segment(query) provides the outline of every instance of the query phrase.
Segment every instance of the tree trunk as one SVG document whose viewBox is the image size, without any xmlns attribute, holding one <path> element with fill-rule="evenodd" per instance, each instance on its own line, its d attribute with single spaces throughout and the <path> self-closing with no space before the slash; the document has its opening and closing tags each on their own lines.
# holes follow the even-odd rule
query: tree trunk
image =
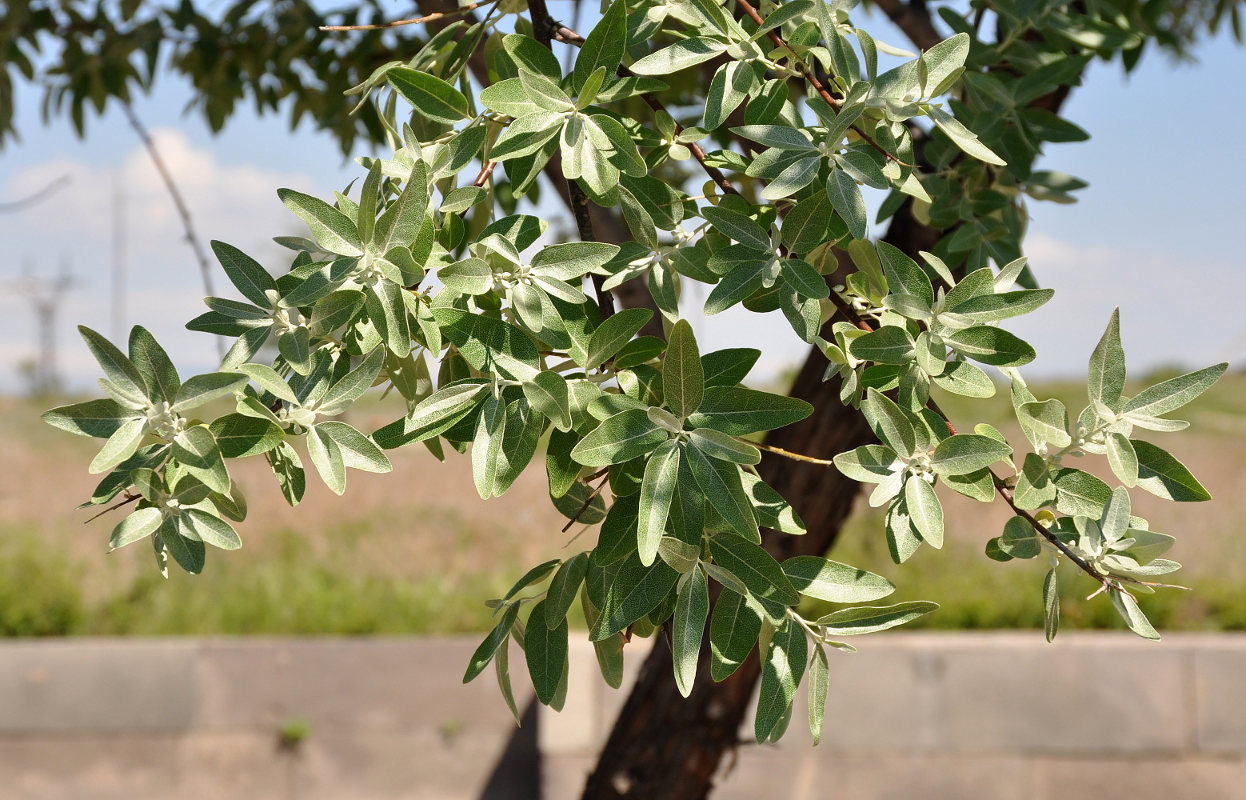
<svg viewBox="0 0 1246 800">
<path fill-rule="evenodd" d="M 703 639 L 696 682 L 687 700 L 679 695 L 673 679 L 670 649 L 659 635 L 612 730 L 584 792 L 583 800 L 612 800 L 619 798 L 694 800 L 708 796 L 723 757 L 738 744 L 738 732 L 761 672 L 756 649 L 731 677 L 719 684 L 710 679 L 708 636 Z M 799 537 L 763 531 L 763 546 L 780 560 L 796 555 L 823 555 L 830 549 L 852 509 L 859 485 L 834 469 L 766 454 L 760 466 L 761 476 L 796 508 L 808 527 L 808 534 Z M 792 451 L 823 458 L 873 441 L 874 437 L 860 412 L 839 404 L 839 378 L 823 382 L 827 362 L 818 350 L 812 349 L 789 393 L 813 404 L 815 411 L 805 421 L 774 432 L 766 442 Z M 885 240 L 916 258 L 917 251 L 932 248 L 937 235 L 914 220 L 905 205 L 893 220 Z"/>
</svg>

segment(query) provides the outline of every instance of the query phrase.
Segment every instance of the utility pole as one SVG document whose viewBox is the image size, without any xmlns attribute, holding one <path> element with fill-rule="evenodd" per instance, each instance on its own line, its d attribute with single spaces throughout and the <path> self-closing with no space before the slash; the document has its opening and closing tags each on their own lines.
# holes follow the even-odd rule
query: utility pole
<svg viewBox="0 0 1246 800">
<path fill-rule="evenodd" d="M 67 258 L 62 258 L 59 275 L 53 279 L 41 279 L 36 277 L 28 266 L 22 284 L 22 292 L 28 296 L 36 315 L 38 350 L 32 372 L 32 391 L 35 396 L 46 396 L 54 393 L 59 389 L 60 381 L 56 363 L 57 350 L 55 336 L 55 322 L 57 313 L 64 297 L 74 283 Z"/>
<path fill-rule="evenodd" d="M 112 231 L 111 331 L 113 341 L 123 341 L 125 337 L 125 288 L 127 267 L 126 234 L 126 197 L 124 189 L 124 176 L 119 172 L 115 172 L 113 176 Z"/>
</svg>

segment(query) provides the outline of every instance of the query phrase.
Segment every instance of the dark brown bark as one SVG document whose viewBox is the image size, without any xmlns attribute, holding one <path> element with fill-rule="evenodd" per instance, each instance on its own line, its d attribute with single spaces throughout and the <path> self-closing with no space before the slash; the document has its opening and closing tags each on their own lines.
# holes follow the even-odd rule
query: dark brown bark
<svg viewBox="0 0 1246 800">
<path fill-rule="evenodd" d="M 709 795 L 723 757 L 737 746 L 740 725 L 761 672 L 756 650 L 731 678 L 716 684 L 709 677 L 708 636 L 703 642 L 697 678 L 688 700 L 679 696 L 672 675 L 671 652 L 662 639 L 656 642 L 618 718 L 583 794 L 584 800 L 613 800 L 624 798 L 695 800 Z M 760 468 L 762 477 L 793 504 L 809 530 L 803 537 L 763 532 L 763 545 L 780 560 L 796 555 L 823 555 L 831 548 L 852 508 L 860 485 L 831 468 L 766 454 Z M 806 360 L 790 392 L 812 404 L 816 410 L 808 419 L 773 433 L 767 443 L 823 459 L 869 442 L 874 438 L 860 413 L 839 403 L 839 380 L 822 381 L 827 362 L 815 348 Z M 886 240 L 913 256 L 934 246 L 936 233 L 913 220 L 906 205 L 892 222 Z"/>
</svg>

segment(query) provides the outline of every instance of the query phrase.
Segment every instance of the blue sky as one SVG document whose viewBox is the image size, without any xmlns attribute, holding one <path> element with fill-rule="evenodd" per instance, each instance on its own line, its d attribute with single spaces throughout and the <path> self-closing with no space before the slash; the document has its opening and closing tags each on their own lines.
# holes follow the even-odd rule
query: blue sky
<svg viewBox="0 0 1246 800">
<path fill-rule="evenodd" d="M 1090 183 L 1075 206 L 1030 203 L 1032 222 L 1027 249 L 1040 283 L 1057 291 L 1049 306 L 1007 326 L 1036 346 L 1040 356 L 1027 375 L 1078 375 L 1115 305 L 1121 306 L 1123 337 L 1134 373 L 1175 361 L 1197 365 L 1246 357 L 1246 315 L 1239 310 L 1246 283 L 1237 241 L 1242 205 L 1237 195 L 1246 178 L 1239 140 L 1246 123 L 1240 79 L 1246 72 L 1246 52 L 1223 35 L 1197 49 L 1198 64 L 1176 64 L 1155 52 L 1127 79 L 1115 65 L 1096 64 L 1066 107 L 1065 115 L 1093 134 L 1091 142 L 1051 147 L 1043 167 L 1075 174 Z M 0 202 L 22 196 L 65 173 L 73 180 L 54 200 L 17 214 L 0 215 L 0 337 L 11 344 L 0 358 L 0 393 L 19 388 L 17 364 L 34 353 L 33 312 L 19 291 L 23 271 L 52 276 L 63 258 L 70 261 L 77 282 L 63 306 L 57 328 L 62 372 L 73 387 L 87 386 L 97 371 L 72 328 L 79 321 L 110 334 L 108 290 L 112 223 L 109 207 L 117 179 L 124 183 L 128 211 L 129 293 L 126 323 L 150 327 L 189 372 L 211 369 L 215 350 L 209 336 L 182 331 L 184 321 L 202 310 L 200 278 L 167 198 L 133 131 L 119 112 L 89 120 L 87 139 L 79 141 L 63 119 L 41 126 L 38 93 L 24 86 L 16 98 L 22 142 L 0 151 Z M 183 83 L 167 78 L 135 106 L 176 172 L 202 238 L 231 241 L 275 268 L 283 261 L 270 236 L 299 230 L 275 196 L 282 185 L 326 197 L 359 174 L 329 138 L 304 126 L 292 133 L 283 118 L 241 113 L 215 138 L 197 117 L 182 115 L 190 93 Z M 696 322 L 709 347 L 767 343 L 762 380 L 803 359 L 805 349 L 783 323 L 743 312 Z M 865 27 L 883 30 L 875 19 Z"/>
</svg>

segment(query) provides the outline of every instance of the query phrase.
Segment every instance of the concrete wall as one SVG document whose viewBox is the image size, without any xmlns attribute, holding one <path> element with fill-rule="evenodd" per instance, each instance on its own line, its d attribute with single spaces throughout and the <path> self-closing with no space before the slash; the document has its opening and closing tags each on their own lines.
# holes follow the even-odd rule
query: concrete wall
<svg viewBox="0 0 1246 800">
<path fill-rule="evenodd" d="M 523 729 L 516 729 L 488 671 L 467 687 L 459 679 L 477 640 L 471 639 L 86 639 L 0 642 L 0 799 L 106 800 L 270 798 L 558 800 L 575 797 L 622 697 L 600 682 L 588 643 L 573 641 L 569 698 L 563 714 L 534 710 L 520 652 L 511 654 L 517 699 L 528 711 Z M 1050 647 L 1037 632 L 991 634 L 887 634 L 866 638 L 858 655 L 831 654 L 830 706 L 823 745 L 810 748 L 801 705 L 786 739 L 778 747 L 743 746 L 716 798 L 953 798 L 960 800 L 1167 798 L 1246 798 L 1246 636 L 1170 636 L 1159 645 L 1115 634 L 1064 634 Z M 282 743 L 281 731 L 306 725 L 302 740 Z M 641 647 L 628 647 L 632 667 L 640 662 Z"/>
</svg>

